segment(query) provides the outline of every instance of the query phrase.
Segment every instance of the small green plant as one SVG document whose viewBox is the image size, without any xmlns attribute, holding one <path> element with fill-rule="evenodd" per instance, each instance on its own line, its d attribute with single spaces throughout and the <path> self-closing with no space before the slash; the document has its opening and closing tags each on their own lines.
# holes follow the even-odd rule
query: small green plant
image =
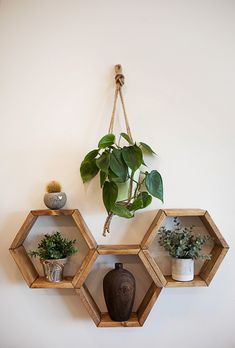
<svg viewBox="0 0 235 348">
<path fill-rule="evenodd" d="M 45 234 L 45 235 L 41 241 L 39 242 L 37 250 L 33 251 L 29 251 L 28 255 L 29 254 L 31 257 L 38 257 L 43 260 L 58 259 L 62 259 L 72 255 L 78 251 L 74 246 L 76 240 L 69 240 L 61 236 L 60 232 L 56 232 L 53 234 Z"/>
<path fill-rule="evenodd" d="M 54 193 L 61 192 L 61 188 L 62 190 L 60 183 L 56 181 L 52 181 L 48 183 L 46 187 L 46 192 L 50 193 Z"/>
<path fill-rule="evenodd" d="M 210 259 L 212 255 L 204 255 L 200 253 L 204 245 L 207 241 L 212 239 L 210 235 L 194 235 L 193 232 L 194 226 L 193 225 L 188 228 L 186 227 L 181 227 L 179 219 L 175 216 L 174 221 L 173 230 L 168 230 L 164 225 L 160 228 L 158 233 L 159 237 L 159 244 L 167 250 L 171 256 L 175 258 L 186 259 L 196 259 L 200 258 L 205 259 Z"/>
<path fill-rule="evenodd" d="M 126 218 L 132 218 L 137 210 L 147 207 L 152 202 L 152 196 L 157 198 L 163 201 L 163 186 L 161 174 L 156 170 L 149 171 L 140 169 L 141 165 L 147 167 L 144 161 L 143 156 L 144 152 L 153 155 L 155 153 L 150 146 L 142 142 L 138 143 L 134 143 L 130 137 L 125 133 L 121 133 L 117 144 L 114 134 L 110 133 L 101 138 L 98 144 L 98 148 L 91 151 L 87 154 L 81 164 L 80 169 L 81 176 L 84 183 L 89 181 L 99 173 L 103 197 L 103 202 L 108 214 L 104 227 L 104 235 L 109 231 L 110 223 L 113 215 Z M 126 200 L 117 201 L 119 192 L 119 184 L 128 183 L 129 190 L 128 195 Z M 120 140 L 122 137 L 128 144 L 128 146 L 120 146 Z M 136 170 L 140 170 L 139 178 L 136 181 L 135 174 Z"/>
</svg>

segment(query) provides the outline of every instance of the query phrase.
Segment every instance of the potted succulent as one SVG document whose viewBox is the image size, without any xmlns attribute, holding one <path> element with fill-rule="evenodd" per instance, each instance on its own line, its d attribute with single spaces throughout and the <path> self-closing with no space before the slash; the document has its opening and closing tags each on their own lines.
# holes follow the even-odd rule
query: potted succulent
<svg viewBox="0 0 235 348">
<path fill-rule="evenodd" d="M 207 260 L 211 258 L 211 255 L 205 255 L 200 253 L 204 245 L 208 240 L 212 239 L 210 235 L 194 235 L 193 230 L 195 226 L 186 227 L 182 227 L 177 217 L 175 217 L 174 220 L 173 230 L 168 229 L 164 226 L 161 227 L 158 232 L 159 238 L 159 243 L 172 257 L 172 279 L 180 281 L 189 281 L 193 280 L 194 276 L 194 260 L 201 258 L 202 259 Z"/>
<path fill-rule="evenodd" d="M 142 142 L 137 143 L 133 142 L 130 136 L 125 133 L 121 133 L 118 142 L 114 134 L 110 133 L 101 138 L 96 149 L 89 152 L 85 157 L 81 164 L 80 169 L 81 176 L 84 183 L 89 181 L 99 174 L 100 178 L 100 186 L 102 190 L 103 202 L 108 214 L 108 216 L 104 224 L 103 235 L 110 231 L 110 223 L 113 216 L 115 215 L 126 218 L 132 218 L 137 210 L 147 207 L 151 202 L 153 196 L 163 201 L 163 184 L 161 175 L 157 170 L 147 171 L 143 156 L 145 152 L 153 156 L 155 153 L 150 146 Z M 123 138 L 127 145 L 121 147 L 120 143 Z"/>
<path fill-rule="evenodd" d="M 41 262 L 43 266 L 45 276 L 48 281 L 53 282 L 60 282 L 63 278 L 63 270 L 69 256 L 74 254 L 78 251 L 74 246 L 76 240 L 69 240 L 61 236 L 60 232 L 56 232 L 52 234 L 45 234 L 42 240 L 39 242 L 37 250 L 33 251 L 29 251 L 29 255 L 32 257 L 39 257 Z"/>
<path fill-rule="evenodd" d="M 56 181 L 52 181 L 48 183 L 46 187 L 46 192 L 44 196 L 44 202 L 46 206 L 50 209 L 55 210 L 60 209 L 65 205 L 67 198 L 65 193 L 60 191 L 62 190 L 60 183 Z"/>
</svg>

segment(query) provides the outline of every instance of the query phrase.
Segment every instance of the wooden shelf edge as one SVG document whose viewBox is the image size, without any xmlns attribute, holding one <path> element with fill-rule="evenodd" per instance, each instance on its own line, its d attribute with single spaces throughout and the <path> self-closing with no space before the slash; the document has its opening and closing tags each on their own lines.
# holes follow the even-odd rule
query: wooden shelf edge
<svg viewBox="0 0 235 348">
<path fill-rule="evenodd" d="M 36 289 L 42 288 L 57 289 L 69 289 L 73 288 L 72 281 L 73 277 L 64 277 L 64 279 L 60 282 L 51 282 L 47 281 L 45 277 L 38 277 L 31 285 L 30 287 Z"/>
<path fill-rule="evenodd" d="M 24 247 L 22 246 L 17 247 L 19 248 L 10 249 L 10 252 L 22 275 L 28 286 L 31 287 L 32 283 L 37 279 L 39 275 L 36 269 L 30 259 Z"/>
<path fill-rule="evenodd" d="M 44 209 L 40 209 L 38 210 L 31 210 L 30 213 L 35 216 L 39 217 L 40 216 L 69 216 L 73 214 L 75 210 L 76 209 L 60 209 L 56 210 Z"/>
<path fill-rule="evenodd" d="M 75 209 L 71 215 L 74 222 L 81 234 L 87 245 L 89 249 L 92 249 L 97 248 L 97 244 L 95 239 L 90 231 L 90 230 L 87 225 L 80 212 L 78 209 Z"/>
<path fill-rule="evenodd" d="M 207 211 L 203 209 L 193 208 L 188 208 L 190 209 L 185 208 L 183 209 L 163 209 L 163 212 L 167 215 L 165 216 L 173 217 L 177 216 L 178 217 L 183 217 L 198 216 L 204 216 L 206 212 Z"/>
<path fill-rule="evenodd" d="M 205 280 L 204 280 L 199 276 L 201 275 L 196 275 L 192 281 L 177 281 L 172 279 L 171 275 L 167 275 L 169 276 L 165 276 L 167 282 L 165 286 L 165 287 L 169 288 L 184 287 L 206 287 L 208 286 Z"/>
<path fill-rule="evenodd" d="M 127 321 L 121 322 L 117 322 L 112 320 L 107 312 L 103 313 L 101 313 L 101 320 L 99 324 L 98 325 L 99 328 L 106 328 L 125 327 L 141 327 L 137 315 L 137 313 L 133 312 L 131 315 L 130 319 Z"/>
<path fill-rule="evenodd" d="M 88 253 L 84 259 L 78 271 L 75 275 L 72 281 L 73 287 L 77 289 L 81 288 L 85 281 L 92 268 L 92 267 L 96 260 L 98 256 L 96 249 L 90 249 L 88 252 Z"/>
<path fill-rule="evenodd" d="M 140 250 L 140 245 L 99 245 L 97 248 L 97 253 L 98 251 L 99 255 L 138 255 L 138 254 Z"/>
<path fill-rule="evenodd" d="M 166 280 L 157 264 L 149 254 L 148 250 L 141 250 L 138 255 L 146 269 L 150 276 L 154 282 L 158 287 L 164 287 L 166 284 Z"/>
</svg>

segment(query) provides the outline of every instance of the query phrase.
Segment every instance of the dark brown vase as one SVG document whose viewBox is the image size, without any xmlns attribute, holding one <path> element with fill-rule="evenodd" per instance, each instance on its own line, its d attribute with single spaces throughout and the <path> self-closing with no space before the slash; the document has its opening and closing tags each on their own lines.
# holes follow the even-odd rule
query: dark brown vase
<svg viewBox="0 0 235 348">
<path fill-rule="evenodd" d="M 115 263 L 115 269 L 108 272 L 105 276 L 103 282 L 103 288 L 105 301 L 107 306 L 110 317 L 114 321 L 126 321 L 130 318 L 133 306 L 135 294 L 135 279 L 133 275 L 128 271 L 123 268 L 123 263 Z"/>
</svg>

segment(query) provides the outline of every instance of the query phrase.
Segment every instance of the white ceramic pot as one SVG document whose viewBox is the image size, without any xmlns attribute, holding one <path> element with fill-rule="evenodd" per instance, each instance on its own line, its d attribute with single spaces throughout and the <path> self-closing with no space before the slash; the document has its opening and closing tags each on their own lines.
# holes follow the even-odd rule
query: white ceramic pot
<svg viewBox="0 0 235 348">
<path fill-rule="evenodd" d="M 189 281 L 193 280 L 194 276 L 194 260 L 192 259 L 188 259 L 172 258 L 172 277 L 174 280 L 181 281 Z"/>
</svg>

